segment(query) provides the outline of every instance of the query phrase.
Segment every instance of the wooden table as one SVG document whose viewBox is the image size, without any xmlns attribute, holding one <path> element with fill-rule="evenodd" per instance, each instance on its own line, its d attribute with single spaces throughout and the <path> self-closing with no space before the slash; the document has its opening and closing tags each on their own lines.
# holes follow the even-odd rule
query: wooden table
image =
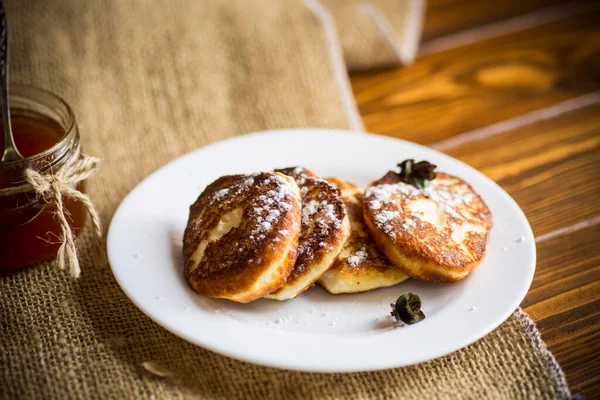
<svg viewBox="0 0 600 400">
<path fill-rule="evenodd" d="M 429 0 L 420 54 L 413 66 L 352 76 L 353 87 L 367 130 L 432 146 L 473 166 L 501 185 L 517 201 L 528 217 L 536 236 L 538 260 L 534 282 L 521 306 L 537 323 L 543 338 L 563 368 L 573 393 L 592 399 L 600 397 L 600 2 L 568 2 L 560 0 L 483 1 L 478 0 Z"/>
</svg>

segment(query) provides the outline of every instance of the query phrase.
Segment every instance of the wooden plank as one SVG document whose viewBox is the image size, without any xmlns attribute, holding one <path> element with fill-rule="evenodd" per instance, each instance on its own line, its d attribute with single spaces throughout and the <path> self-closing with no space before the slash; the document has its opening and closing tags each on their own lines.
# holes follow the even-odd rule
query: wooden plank
<svg viewBox="0 0 600 400">
<path fill-rule="evenodd" d="M 512 17 L 545 9 L 551 6 L 568 3 L 568 0 L 539 0 L 503 1 L 458 0 L 427 0 L 427 10 L 422 37 L 424 42 L 471 28 L 490 24 L 505 20 Z"/>
<path fill-rule="evenodd" d="M 531 289 L 521 306 L 529 313 L 536 322 L 544 340 L 565 372 L 573 393 L 580 393 L 589 398 L 596 398 L 600 393 L 600 376 L 597 372 L 600 358 L 600 275 L 600 254 L 597 250 L 597 241 L 600 236 L 600 223 L 587 228 L 545 241 L 537 245 L 538 259 L 535 277 Z"/>
<path fill-rule="evenodd" d="M 527 215 L 537 236 L 600 215 L 600 169 L 597 164 L 600 159 L 600 105 L 594 105 L 541 122 L 452 148 L 446 152 L 477 168 L 500 184 L 516 199 Z M 600 380 L 595 370 L 599 366 L 593 362 L 600 357 L 600 255 L 597 249 L 597 241 L 600 236 L 600 223 L 578 231 L 546 240 L 538 245 L 538 265 L 533 284 L 522 305 L 538 324 L 543 338 L 561 365 L 574 392 L 592 398 L 600 392 Z"/>
<path fill-rule="evenodd" d="M 566 18 L 560 21 L 421 58 L 412 67 L 353 77 L 353 87 L 368 130 L 423 143 L 432 143 L 485 127 L 600 90 L 600 31 L 598 10 L 583 16 Z M 600 215 L 600 106 L 595 105 L 560 115 L 555 118 L 521 127 L 512 126 L 503 133 L 477 140 L 463 143 L 446 151 L 479 169 L 503 186 L 517 201 L 528 215 L 535 233 L 540 236 Z M 597 372 L 600 358 L 600 255 L 596 250 L 600 224 L 552 238 L 538 244 L 538 266 L 532 287 L 522 305 L 536 321 L 544 339 L 565 372 L 572 391 L 588 398 L 600 398 L 600 376 Z M 469 0 L 430 0 L 424 35 L 426 41 L 456 31 L 494 22 L 551 3 L 525 0 L 516 4 L 512 2 L 479 2 L 475 5 Z"/>
<path fill-rule="evenodd" d="M 555 356 L 562 368 L 573 393 L 582 395 L 586 398 L 593 399 L 600 398 L 600 374 L 598 374 L 598 361 L 600 357 L 600 351 L 598 343 L 600 343 L 600 300 L 596 302 L 582 306 L 539 322 L 538 326 L 542 332 L 542 336 L 550 350 Z"/>
<path fill-rule="evenodd" d="M 600 215 L 600 169 L 597 164 L 600 159 L 600 105 L 595 105 L 548 120 L 473 142 L 448 150 L 447 153 L 473 166 L 501 185 L 519 204 L 527 216 L 536 236 Z"/>
<path fill-rule="evenodd" d="M 512 34 L 427 56 L 417 60 L 413 66 L 367 75 L 357 75 L 352 78 L 354 92 L 367 130 L 426 144 L 489 125 L 595 91 L 600 90 L 600 26 L 597 22 L 600 18 L 599 7 L 586 14 Z"/>
<path fill-rule="evenodd" d="M 537 244 L 538 254 L 538 262 L 534 281 L 522 305 L 536 319 L 542 319 L 535 308 L 528 308 L 562 294 L 600 281 L 600 254 L 596 247 L 600 232 L 600 223 L 596 225 Z M 583 301 L 582 297 L 578 296 L 576 301 Z M 596 294 L 600 297 L 600 291 Z"/>
</svg>

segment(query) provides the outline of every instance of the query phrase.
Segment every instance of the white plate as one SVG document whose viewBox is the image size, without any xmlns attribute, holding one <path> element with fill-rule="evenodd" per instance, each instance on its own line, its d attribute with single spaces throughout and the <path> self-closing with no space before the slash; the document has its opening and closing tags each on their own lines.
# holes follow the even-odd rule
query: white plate
<svg viewBox="0 0 600 400">
<path fill-rule="evenodd" d="M 442 356 L 475 342 L 501 324 L 516 309 L 528 290 L 535 271 L 535 243 L 528 221 L 516 203 L 498 186 L 480 173 L 458 161 L 428 148 L 396 139 L 363 133 L 318 129 L 291 129 L 250 134 L 210 145 L 177 159 L 149 176 L 125 198 L 113 218 L 108 235 L 108 254 L 114 275 L 127 296 L 147 315 L 166 329 L 191 342 L 229 357 L 273 367 L 306 371 L 339 372 L 374 370 L 410 365 Z M 206 186 L 221 175 L 269 170 L 279 167 L 303 165 L 326 177 L 334 175 L 363 186 L 378 178 L 406 158 L 425 159 L 438 165 L 440 170 L 459 176 L 470 183 L 490 207 L 495 223 L 484 262 L 466 279 L 456 284 L 431 284 L 410 280 L 393 287 L 359 294 L 331 295 L 317 285 L 295 299 L 283 302 L 261 299 L 246 305 L 201 297 L 191 290 L 182 276 L 181 240 L 188 216 L 188 208 Z M 397 327 L 389 313 L 391 304 L 401 293 L 413 291 L 421 297 L 426 319 L 416 325 Z"/>
</svg>

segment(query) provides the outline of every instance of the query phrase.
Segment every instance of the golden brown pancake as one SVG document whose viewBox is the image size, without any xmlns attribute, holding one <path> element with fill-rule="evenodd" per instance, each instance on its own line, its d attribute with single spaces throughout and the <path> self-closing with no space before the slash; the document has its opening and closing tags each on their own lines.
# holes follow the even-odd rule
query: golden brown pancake
<svg viewBox="0 0 600 400">
<path fill-rule="evenodd" d="M 265 297 L 273 299 L 282 300 L 293 298 L 312 286 L 331 265 L 342 249 L 350 233 L 350 226 L 345 206 L 340 196 L 339 190 L 324 180 L 317 177 L 312 171 L 300 167 L 275 170 L 295 179 L 302 192 L 302 224 L 301 233 L 298 245 L 298 254 L 294 268 L 283 286 Z"/>
<path fill-rule="evenodd" d="M 282 286 L 287 279 L 295 264 L 297 247 L 301 229 L 301 197 L 299 188 L 292 178 L 278 173 L 264 172 L 250 175 L 234 175 L 221 177 L 209 185 L 190 208 L 190 215 L 184 235 L 183 250 L 185 263 L 184 274 L 191 287 L 202 295 L 214 298 L 223 298 L 244 303 L 260 298 Z"/>
<path fill-rule="evenodd" d="M 340 189 L 342 198 L 345 203 L 351 226 L 351 233 L 342 250 L 330 269 L 325 272 L 318 281 L 326 290 L 333 294 L 362 292 L 383 287 L 391 286 L 409 279 L 407 275 L 390 263 L 384 255 L 377 249 L 370 232 L 364 221 L 362 201 L 364 189 L 338 178 L 327 178 L 329 182 Z"/>
<path fill-rule="evenodd" d="M 367 189 L 363 201 L 364 217 L 378 247 L 388 258 L 394 264 L 408 275 L 417 279 L 440 282 L 453 282 L 465 278 L 483 259 L 492 224 L 491 213 L 486 205 L 469 184 L 457 177 L 441 173 L 422 190 L 400 181 L 399 175 L 390 171 L 381 179 L 372 183 Z"/>
</svg>

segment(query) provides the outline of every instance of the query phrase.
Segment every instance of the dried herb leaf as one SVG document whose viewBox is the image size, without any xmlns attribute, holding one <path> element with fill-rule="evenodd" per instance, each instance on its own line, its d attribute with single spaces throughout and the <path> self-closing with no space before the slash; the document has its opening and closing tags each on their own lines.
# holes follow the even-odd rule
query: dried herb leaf
<svg viewBox="0 0 600 400">
<path fill-rule="evenodd" d="M 419 322 L 425 318 L 425 316 L 421 309 L 421 302 L 420 297 L 410 292 L 408 292 L 401 295 L 397 300 L 395 304 L 390 304 L 392 311 L 390 314 L 395 318 L 397 322 L 403 322 L 410 325 Z"/>
<path fill-rule="evenodd" d="M 421 189 L 425 189 L 426 183 L 436 178 L 436 174 L 435 169 L 437 166 L 426 161 L 421 161 L 415 164 L 414 159 L 408 159 L 398 164 L 400 171 L 398 174 L 402 182 L 409 184 Z"/>
</svg>

